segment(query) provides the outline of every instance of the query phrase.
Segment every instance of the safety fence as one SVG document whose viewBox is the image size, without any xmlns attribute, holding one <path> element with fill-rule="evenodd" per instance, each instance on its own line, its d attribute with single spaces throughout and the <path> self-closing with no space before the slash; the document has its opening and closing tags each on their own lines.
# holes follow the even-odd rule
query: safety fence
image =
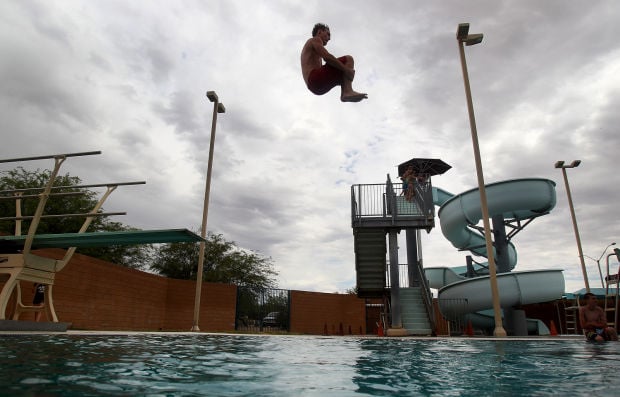
<svg viewBox="0 0 620 397">
<path fill-rule="evenodd" d="M 406 264 L 398 264 L 399 274 L 399 278 L 398 282 L 399 287 L 404 288 L 408 288 L 410 285 L 410 281 L 411 277 L 409 273 L 409 266 Z M 386 288 L 390 288 L 392 285 L 390 271 L 390 265 L 389 262 L 386 266 Z"/>
<path fill-rule="evenodd" d="M 467 329 L 467 318 L 465 313 L 468 313 L 468 299 L 462 298 L 442 298 L 438 299 L 438 308 L 450 308 L 450 310 L 443 310 L 442 313 L 443 317 L 448 321 L 449 327 L 449 335 L 456 336 L 465 334 Z"/>
<path fill-rule="evenodd" d="M 235 322 L 235 330 L 239 331 L 256 332 L 288 332 L 290 329 L 290 290 L 278 289 L 255 289 L 239 287 L 237 290 L 237 298 Z"/>
<path fill-rule="evenodd" d="M 403 184 L 399 183 L 373 184 L 358 184 L 351 187 L 352 220 L 354 224 L 365 219 L 384 218 L 390 218 L 394 216 L 408 216 L 412 215 L 427 216 L 434 216 L 434 207 L 432 199 L 432 186 L 429 181 L 418 183 L 412 185 L 414 193 L 409 197 L 403 190 Z"/>
</svg>

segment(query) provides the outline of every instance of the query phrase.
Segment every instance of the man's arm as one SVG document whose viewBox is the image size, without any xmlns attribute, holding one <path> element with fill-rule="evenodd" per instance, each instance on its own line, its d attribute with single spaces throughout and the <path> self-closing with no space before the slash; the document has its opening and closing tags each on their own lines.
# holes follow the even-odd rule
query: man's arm
<svg viewBox="0 0 620 397">
<path fill-rule="evenodd" d="M 585 311 L 586 313 L 587 308 L 585 307 L 581 307 L 579 311 L 579 320 L 582 328 L 585 329 L 589 329 L 593 328 L 593 325 L 589 323 Z"/>
<path fill-rule="evenodd" d="M 351 80 L 353 79 L 355 73 L 353 69 L 348 67 L 338 60 L 335 56 L 328 52 L 324 45 L 319 37 L 312 38 L 312 45 L 315 52 L 329 65 L 345 73 L 345 76 Z"/>
</svg>

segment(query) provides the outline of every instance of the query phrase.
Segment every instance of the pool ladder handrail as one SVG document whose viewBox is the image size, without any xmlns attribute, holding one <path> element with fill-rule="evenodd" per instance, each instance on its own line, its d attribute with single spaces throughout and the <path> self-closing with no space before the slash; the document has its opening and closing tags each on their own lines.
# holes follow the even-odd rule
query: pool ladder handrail
<svg viewBox="0 0 620 397">
<path fill-rule="evenodd" d="M 614 274 L 610 274 L 610 269 L 609 258 L 615 255 L 620 262 L 620 249 L 616 248 L 613 253 L 608 254 L 606 258 L 606 266 L 607 274 L 605 278 L 605 298 L 604 309 L 605 313 L 612 312 L 614 318 L 613 322 L 608 322 L 607 325 L 616 328 L 618 323 L 619 288 L 620 284 L 620 265 L 618 269 L 618 272 Z M 610 298 L 614 298 L 614 304 L 610 308 L 608 301 Z M 610 286 L 615 284 L 615 292 L 610 293 Z"/>
</svg>

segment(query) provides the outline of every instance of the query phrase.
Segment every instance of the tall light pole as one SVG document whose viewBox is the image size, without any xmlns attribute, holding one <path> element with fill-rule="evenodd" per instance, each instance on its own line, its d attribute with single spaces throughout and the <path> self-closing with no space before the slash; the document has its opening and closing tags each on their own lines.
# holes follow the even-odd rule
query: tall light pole
<svg viewBox="0 0 620 397">
<path fill-rule="evenodd" d="M 584 254 L 584 258 L 585 257 L 594 261 L 597 263 L 600 278 L 601 282 L 601 286 L 604 288 L 605 287 L 603 279 L 602 270 L 601 271 L 600 261 L 607 251 L 608 248 L 614 245 L 616 245 L 616 242 L 613 242 L 606 246 L 606 247 L 598 259 L 595 259 L 589 256 Z"/>
<path fill-rule="evenodd" d="M 206 239 L 208 212 L 211 180 L 215 138 L 217 118 L 217 113 L 225 113 L 225 108 L 214 91 L 208 91 L 206 94 L 207 98 L 214 104 L 212 122 L 207 174 L 201 230 L 201 238 Z M 200 244 L 198 266 L 196 280 L 196 286 L 193 323 L 191 331 L 200 331 L 199 324 L 199 319 L 201 296 L 202 280 L 204 265 L 204 255 L 206 242 L 202 240 Z"/>
<path fill-rule="evenodd" d="M 464 49 L 464 45 L 470 46 L 481 43 L 483 38 L 483 34 L 469 34 L 469 23 L 462 23 L 458 25 L 456 37 L 459 45 L 460 56 L 467 102 L 477 175 L 480 196 L 482 217 L 484 227 L 484 231 L 489 268 L 489 275 L 493 304 L 495 323 L 494 335 L 500 337 L 505 337 L 507 334 L 503 326 L 496 272 L 496 267 L 492 242 L 487 200 L 478 139 L 473 106 Z"/>
<path fill-rule="evenodd" d="M 586 292 L 590 292 L 590 288 L 585 264 L 580 237 L 573 204 L 572 197 L 566 171 L 567 168 L 575 168 L 579 166 L 582 160 L 573 160 L 570 165 L 566 165 L 564 161 L 557 161 L 553 167 L 562 169 L 563 177 L 567 193 L 569 206 L 577 245 L 580 262 L 586 290 Z"/>
</svg>

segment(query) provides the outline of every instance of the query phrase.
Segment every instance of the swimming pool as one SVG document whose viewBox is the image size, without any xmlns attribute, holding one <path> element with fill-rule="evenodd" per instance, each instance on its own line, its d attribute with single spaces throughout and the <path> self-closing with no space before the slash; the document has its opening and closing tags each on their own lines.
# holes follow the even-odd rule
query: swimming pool
<svg viewBox="0 0 620 397">
<path fill-rule="evenodd" d="M 380 338 L 174 334 L 66 335 L 0 335 L 0 395 L 127 396 L 147 395 L 152 396 L 349 396 L 354 395 L 383 396 L 487 396 L 615 394 L 620 386 L 620 343 L 588 343 L 582 340 L 535 340 L 503 341 L 468 339 L 406 339 Z"/>
</svg>

